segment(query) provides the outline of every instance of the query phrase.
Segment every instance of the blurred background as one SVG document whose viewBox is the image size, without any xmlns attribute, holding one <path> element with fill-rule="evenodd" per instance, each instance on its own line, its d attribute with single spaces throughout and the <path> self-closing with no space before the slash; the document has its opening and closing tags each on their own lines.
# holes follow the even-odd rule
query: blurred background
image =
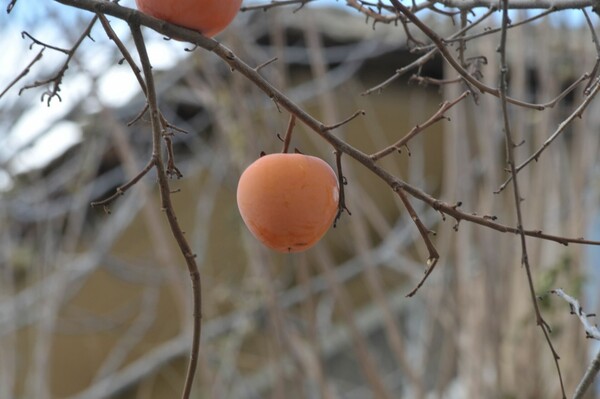
<svg viewBox="0 0 600 399">
<path fill-rule="evenodd" d="M 559 398 L 560 387 L 552 354 L 535 319 L 517 236 L 446 218 L 415 199 L 410 199 L 426 226 L 436 232 L 433 241 L 442 257 L 435 271 L 415 297 L 405 298 L 423 275 L 428 251 L 397 195 L 360 164 L 344 156 L 347 204 L 350 210 L 317 246 L 303 253 L 286 255 L 269 252 L 249 234 L 236 209 L 235 194 L 239 174 L 262 152 L 279 152 L 289 116 L 250 83 L 209 52 L 144 31 L 157 84 L 160 109 L 168 121 L 187 132 L 173 135 L 176 162 L 185 177 L 173 181 L 175 207 L 201 268 L 203 293 L 203 331 L 199 370 L 192 397 L 206 398 Z M 53 82 L 19 92 L 25 86 L 54 77 L 66 60 L 66 55 L 48 48 L 22 79 L 14 81 L 43 48 L 20 32 L 52 45 L 69 50 L 92 19 L 90 15 L 52 2 L 19 0 L 11 14 L 0 14 L 0 315 L 0 399 L 173 398 L 181 394 L 191 342 L 191 289 L 187 270 L 161 211 L 155 177 L 152 172 L 106 209 L 90 207 L 90 202 L 105 198 L 144 167 L 152 151 L 148 116 L 130 124 L 143 109 L 146 102 L 132 73 L 98 23 L 68 64 L 57 97 L 42 96 Z M 376 23 L 342 2 L 315 1 L 299 9 L 297 5 L 244 12 L 217 38 L 251 66 L 278 57 L 260 73 L 313 116 L 327 124 L 337 123 L 362 108 L 366 114 L 336 130 L 335 134 L 368 154 L 381 150 L 433 115 L 442 101 L 455 99 L 467 88 L 460 83 L 437 84 L 458 77 L 438 56 L 377 92 L 363 94 L 421 56 L 400 25 Z M 404 149 L 378 162 L 390 172 L 447 203 L 461 202 L 463 211 L 496 216 L 499 223 L 517 226 L 511 190 L 493 194 L 507 178 L 501 107 L 497 97 L 472 95 L 446 113 L 448 118 L 425 130 Z M 596 99 L 539 158 L 520 173 L 525 228 L 563 236 L 600 240 L 599 197 L 600 105 Z M 598 248 L 527 239 L 537 296 L 558 354 L 567 393 L 572 393 L 597 350 L 565 302 L 547 293 L 558 286 L 579 299 L 588 313 L 600 312 Z M 590 31 L 581 15 L 565 10 L 509 30 L 510 95 L 530 102 L 547 103 L 596 64 L 597 54 Z M 544 112 L 511 106 L 512 133 L 523 143 L 516 151 L 518 161 L 527 159 L 585 99 L 583 83 Z M 488 86 L 498 86 L 498 33 L 469 40 L 464 57 L 482 60 L 475 71 Z M 291 146 L 335 164 L 331 146 L 299 123 Z M 426 11 L 418 14 L 444 38 L 460 29 L 460 18 Z M 112 27 L 134 55 L 135 51 L 125 23 L 110 17 Z M 477 34 L 499 26 L 496 13 L 472 30 Z M 542 11 L 521 11 L 511 14 L 513 24 Z M 599 398 L 600 390 L 591 389 L 587 398 Z M 416 39 L 429 42 L 411 26 Z"/>
</svg>

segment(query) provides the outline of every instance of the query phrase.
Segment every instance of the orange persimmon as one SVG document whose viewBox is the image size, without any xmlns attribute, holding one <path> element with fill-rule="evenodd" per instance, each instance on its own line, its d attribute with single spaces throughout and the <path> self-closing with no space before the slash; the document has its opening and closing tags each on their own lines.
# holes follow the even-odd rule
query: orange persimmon
<svg viewBox="0 0 600 399">
<path fill-rule="evenodd" d="M 201 32 L 205 36 L 211 37 L 222 31 L 233 20 L 240 8 L 242 0 L 136 0 L 136 5 L 141 12 L 162 20 Z"/>
<path fill-rule="evenodd" d="M 237 203 L 242 218 L 253 235 L 268 247 L 276 251 L 288 253 L 306 250 L 318 242 L 330 227 L 337 213 L 339 193 L 338 181 L 335 173 L 327 163 L 316 157 L 300 154 L 277 153 L 263 156 L 250 165 L 241 175 L 237 190 Z"/>
</svg>

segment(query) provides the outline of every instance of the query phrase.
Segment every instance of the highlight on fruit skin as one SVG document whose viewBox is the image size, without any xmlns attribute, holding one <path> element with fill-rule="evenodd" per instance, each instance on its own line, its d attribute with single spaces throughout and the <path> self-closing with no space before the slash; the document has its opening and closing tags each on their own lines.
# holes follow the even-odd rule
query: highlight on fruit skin
<svg viewBox="0 0 600 399">
<path fill-rule="evenodd" d="M 250 165 L 241 175 L 237 190 L 237 202 L 241 216 L 251 233 L 266 246 L 276 251 L 287 253 L 304 251 L 317 243 L 331 226 L 338 211 L 339 188 L 336 174 L 328 164 L 317 157 L 300 154 L 277 153 L 263 156 Z"/>
<path fill-rule="evenodd" d="M 211 37 L 217 34 L 226 28 L 233 20 L 240 8 L 242 0 L 136 0 L 136 5 L 141 12 L 162 20 L 200 32 L 207 37 Z"/>
</svg>

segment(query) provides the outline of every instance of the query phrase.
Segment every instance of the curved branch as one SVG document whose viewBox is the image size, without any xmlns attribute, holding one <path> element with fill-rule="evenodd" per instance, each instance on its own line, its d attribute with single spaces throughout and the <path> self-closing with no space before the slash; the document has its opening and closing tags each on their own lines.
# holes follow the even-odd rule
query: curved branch
<svg viewBox="0 0 600 399">
<path fill-rule="evenodd" d="M 598 6 L 598 1 L 594 0 L 510 0 L 508 4 L 508 9 L 547 9 L 553 7 L 558 10 L 571 9 L 576 9 L 594 6 Z M 441 0 L 440 3 L 447 7 L 467 10 L 475 8 L 487 8 L 498 5 L 498 0 Z"/>
<path fill-rule="evenodd" d="M 572 114 L 560 123 L 558 127 L 552 135 L 546 139 L 539 149 L 535 151 L 532 155 L 515 168 L 515 173 L 518 173 L 533 161 L 538 161 L 542 153 L 556 138 L 564 132 L 567 126 L 577 118 L 581 118 L 584 111 L 596 96 L 600 90 L 600 81 L 596 80 L 594 83 L 593 88 L 589 94 L 585 99 L 575 110 Z M 505 189 L 514 176 L 511 174 L 507 179 L 494 193 L 498 193 Z"/>
<path fill-rule="evenodd" d="M 486 85 L 477 79 L 458 62 L 452 55 L 445 44 L 444 39 L 431 29 L 407 7 L 397 0 L 391 0 L 392 4 L 413 23 L 427 36 L 433 41 L 441 55 L 451 66 L 454 70 L 460 74 L 465 81 L 482 92 L 487 93 L 499 98 L 501 97 L 500 89 L 491 87 Z M 519 106 L 539 110 L 544 110 L 548 106 L 545 104 L 533 104 L 506 96 L 506 102 Z"/>
<path fill-rule="evenodd" d="M 20 94 L 25 90 L 42 86 L 46 84 L 53 83 L 53 87 L 44 92 L 41 97 L 42 102 L 47 95 L 47 105 L 50 106 L 51 98 L 57 97 L 61 102 L 62 100 L 59 94 L 63 78 L 69 66 L 71 60 L 82 43 L 85 38 L 89 36 L 92 29 L 98 17 L 94 16 L 91 20 L 86 28 L 77 40 L 70 50 L 66 50 L 48 45 L 34 38 L 26 32 L 21 33 L 23 37 L 27 36 L 36 44 L 43 46 L 43 48 L 49 48 L 53 50 L 65 53 L 68 57 L 54 77 L 44 80 L 35 82 L 20 89 L 19 94 Z"/>
<path fill-rule="evenodd" d="M 362 95 L 368 95 L 374 92 L 382 90 L 407 72 L 422 66 L 432 59 L 438 52 L 438 48 L 433 45 L 431 49 L 430 49 L 423 55 L 411 63 L 395 71 L 394 75 L 387 79 L 383 82 L 363 92 Z M 470 24 L 459 30 L 451 35 L 447 40 L 452 40 L 458 38 L 472 28 L 478 25 L 496 11 L 496 7 L 492 7 Z M 426 49 L 417 47 L 415 50 Z"/>
<path fill-rule="evenodd" d="M 27 75 L 30 71 L 32 66 L 36 63 L 42 59 L 45 48 L 44 46 L 27 66 L 14 78 L 2 92 L 0 92 L 0 98 L 2 98 L 4 94 L 5 94 L 21 79 Z"/>
<path fill-rule="evenodd" d="M 166 169 L 162 162 L 161 149 L 162 127 L 161 115 L 158 107 L 152 69 L 142 34 L 140 25 L 134 21 L 129 23 L 132 34 L 140 59 L 146 83 L 147 97 L 151 119 L 153 148 L 151 157 L 156 160 L 155 166 L 161 198 L 161 203 L 173 235 L 185 260 L 191 279 L 193 294 L 193 326 L 192 345 L 187 374 L 182 398 L 187 399 L 190 395 L 197 366 L 200 344 L 202 311 L 201 282 L 199 270 L 195 259 L 196 255 L 192 251 L 177 218 L 171 199 L 171 192 Z"/>
</svg>

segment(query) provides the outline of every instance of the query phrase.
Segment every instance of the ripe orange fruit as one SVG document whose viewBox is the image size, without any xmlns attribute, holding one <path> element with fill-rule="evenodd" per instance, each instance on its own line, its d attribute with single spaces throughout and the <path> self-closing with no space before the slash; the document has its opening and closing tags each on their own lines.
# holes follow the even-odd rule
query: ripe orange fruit
<svg viewBox="0 0 600 399">
<path fill-rule="evenodd" d="M 241 175 L 237 190 L 237 202 L 240 213 L 245 223 L 253 235 L 269 248 L 281 252 L 298 252 L 308 249 L 320 240 L 332 224 L 338 209 L 339 190 L 336 174 L 327 163 L 316 157 L 299 154 L 278 153 L 263 156 L 250 165 Z"/>
<path fill-rule="evenodd" d="M 234 18 L 240 8 L 242 0 L 136 0 L 136 5 L 141 12 L 162 20 L 201 32 L 205 36 L 211 37 L 222 31 Z"/>
</svg>

